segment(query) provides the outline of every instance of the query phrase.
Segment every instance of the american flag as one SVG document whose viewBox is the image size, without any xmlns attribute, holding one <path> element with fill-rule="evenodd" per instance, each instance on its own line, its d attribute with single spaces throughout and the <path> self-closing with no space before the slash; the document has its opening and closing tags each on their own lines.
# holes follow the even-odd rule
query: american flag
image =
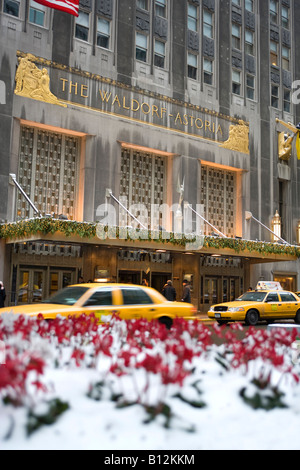
<svg viewBox="0 0 300 470">
<path fill-rule="evenodd" d="M 60 10 L 66 12 L 75 16 L 78 16 L 79 4 L 79 0 L 34 0 L 35 2 L 54 9 Z"/>
</svg>

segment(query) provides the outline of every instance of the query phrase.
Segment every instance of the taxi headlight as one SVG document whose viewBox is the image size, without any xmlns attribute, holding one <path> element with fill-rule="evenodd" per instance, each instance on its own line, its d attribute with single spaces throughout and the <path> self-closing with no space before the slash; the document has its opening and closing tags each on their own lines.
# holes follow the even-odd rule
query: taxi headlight
<svg viewBox="0 0 300 470">
<path fill-rule="evenodd" d="M 238 312 L 243 312 L 245 311 L 243 307 L 232 307 L 228 309 L 228 312 L 233 312 L 231 313 Z"/>
</svg>

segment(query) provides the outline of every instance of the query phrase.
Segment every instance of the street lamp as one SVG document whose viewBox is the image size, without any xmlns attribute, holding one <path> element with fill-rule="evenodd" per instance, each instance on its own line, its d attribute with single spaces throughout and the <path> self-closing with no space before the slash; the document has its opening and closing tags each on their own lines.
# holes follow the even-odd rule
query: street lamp
<svg viewBox="0 0 300 470">
<path fill-rule="evenodd" d="M 257 219 L 253 216 L 251 212 L 247 211 L 245 213 L 245 217 L 247 221 L 251 220 L 252 219 L 254 220 L 263 227 L 270 232 L 273 236 L 274 242 L 276 239 L 276 241 L 280 240 L 283 243 L 290 246 L 290 244 L 281 238 L 280 234 L 281 230 L 281 224 L 280 217 L 277 211 L 274 217 L 272 220 L 276 218 L 277 226 L 276 224 L 274 228 L 277 230 L 277 233 L 274 231 L 270 229 Z M 277 214 L 279 218 L 280 225 L 278 228 L 278 219 L 276 216 L 276 214 Z M 278 234 L 278 229 L 280 229 L 280 231 Z"/>
<path fill-rule="evenodd" d="M 300 245 L 300 220 L 298 221 L 297 230 L 297 245 Z"/>
<path fill-rule="evenodd" d="M 272 219 L 272 225 L 273 237 L 273 241 L 276 242 L 280 240 L 281 236 L 281 219 L 277 210 L 276 211 L 274 216 Z"/>
</svg>

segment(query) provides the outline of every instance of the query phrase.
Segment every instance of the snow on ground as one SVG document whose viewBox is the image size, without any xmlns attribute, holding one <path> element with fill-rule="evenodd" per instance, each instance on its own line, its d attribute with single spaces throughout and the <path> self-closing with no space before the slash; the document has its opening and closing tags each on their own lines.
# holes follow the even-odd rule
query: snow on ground
<svg viewBox="0 0 300 470">
<path fill-rule="evenodd" d="M 300 442 L 298 434 L 300 419 L 300 386 L 283 379 L 281 387 L 285 394 L 284 401 L 287 407 L 274 409 L 270 411 L 253 409 L 244 403 L 238 392 L 249 383 L 249 376 L 238 370 L 226 372 L 215 360 L 215 354 L 195 358 L 193 363 L 196 372 L 185 380 L 184 387 L 179 391 L 187 398 L 201 398 L 206 407 L 196 408 L 174 396 L 179 389 L 174 385 L 168 388 L 166 401 L 171 407 L 174 416 L 168 429 L 164 428 L 164 418 L 160 416 L 150 423 L 145 424 L 146 413 L 142 406 L 136 404 L 118 409 L 116 403 L 110 399 L 107 388 L 101 400 L 94 400 L 87 396 L 89 385 L 98 381 L 101 376 L 101 367 L 98 369 L 69 367 L 57 368 L 52 364 L 48 365 L 43 377 L 43 383 L 48 386 L 47 398 L 56 397 L 69 403 L 69 409 L 62 414 L 54 424 L 42 427 L 28 437 L 25 431 L 27 420 L 27 408 L 23 406 L 17 408 L 0 403 L 0 450 L 113 450 L 219 450 L 223 449 L 246 450 L 300 450 Z M 122 383 L 127 390 L 134 385 L 131 379 L 121 377 Z M 151 394 L 160 394 L 160 385 L 156 383 L 154 378 Z M 195 389 L 192 385 L 196 380 L 201 394 L 195 393 Z M 137 380 L 143 383 L 144 377 L 137 373 Z M 39 402 L 38 395 L 43 396 L 42 391 L 33 397 Z"/>
</svg>

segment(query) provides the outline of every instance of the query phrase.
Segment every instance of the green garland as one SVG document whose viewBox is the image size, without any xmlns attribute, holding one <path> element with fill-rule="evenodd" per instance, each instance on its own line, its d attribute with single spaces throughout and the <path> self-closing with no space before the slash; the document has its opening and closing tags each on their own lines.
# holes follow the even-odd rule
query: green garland
<svg viewBox="0 0 300 470">
<path fill-rule="evenodd" d="M 38 234 L 44 235 L 53 234 L 59 232 L 63 234 L 67 237 L 73 236 L 77 236 L 83 239 L 91 239 L 98 236 L 97 229 L 97 223 L 92 223 L 62 220 L 47 218 L 35 218 L 21 221 L 14 223 L 9 223 L 0 225 L 0 238 L 7 240 L 16 240 L 26 238 Z M 300 257 L 300 247 L 273 243 L 253 241 L 232 238 L 204 237 L 203 244 L 203 248 L 212 248 L 216 250 L 229 249 L 237 253 L 241 253 L 245 251 L 251 252 L 255 252 L 261 255 L 283 255 Z M 171 232 L 155 232 L 155 238 L 150 230 L 148 231 L 140 231 L 140 235 L 139 240 L 145 240 L 162 244 L 167 243 L 176 246 L 181 246 L 185 247 L 188 243 L 192 243 L 196 239 L 191 239 L 186 236 L 177 235 Z M 136 240 L 138 231 L 134 230 L 134 237 L 130 237 L 130 230 L 124 237 L 124 228 L 104 226 L 103 231 L 105 238 L 112 238 L 132 240 Z"/>
</svg>

